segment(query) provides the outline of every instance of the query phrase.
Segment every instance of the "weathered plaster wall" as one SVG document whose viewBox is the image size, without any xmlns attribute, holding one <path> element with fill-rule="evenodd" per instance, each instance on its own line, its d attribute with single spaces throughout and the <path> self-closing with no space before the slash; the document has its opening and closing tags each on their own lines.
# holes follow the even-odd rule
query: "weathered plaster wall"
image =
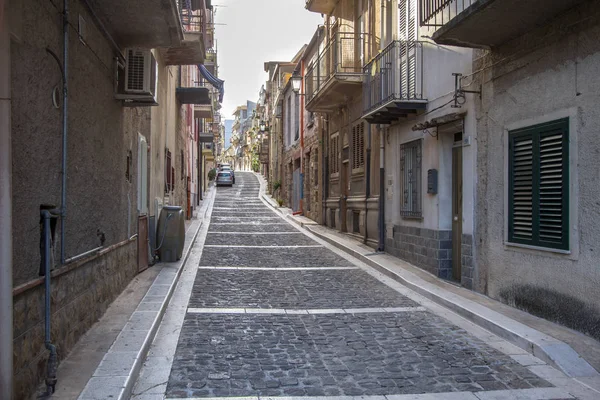
<svg viewBox="0 0 600 400">
<path fill-rule="evenodd" d="M 477 262 L 482 272 L 479 277 L 478 288 L 490 295 L 523 307 L 545 317 L 567 324 L 571 315 L 578 315 L 577 319 L 582 325 L 598 316 L 600 300 L 600 201 L 600 171 L 598 160 L 600 153 L 600 122 L 599 107 L 600 79 L 597 74 L 600 60 L 600 12 L 595 1 L 583 4 L 545 26 L 529 33 L 499 48 L 483 59 L 475 68 L 493 65 L 478 76 L 483 82 L 484 99 L 478 126 L 480 141 L 480 153 L 477 159 L 477 168 L 481 175 L 478 191 Z M 571 115 L 571 176 L 572 182 L 570 202 L 573 206 L 571 217 L 572 247 L 570 256 L 505 246 L 506 222 L 505 203 L 507 196 L 505 181 L 507 149 L 506 144 L 507 127 L 518 123 L 533 124 Z M 590 308 L 587 317 L 579 315 L 582 308 Z M 595 333 L 598 338 L 600 334 L 596 323 Z M 561 311 L 554 313 L 558 305 Z M 581 326 L 572 326 L 585 331 Z"/>
<path fill-rule="evenodd" d="M 87 45 L 83 44 L 71 30 L 70 35 L 68 148 L 67 181 L 66 258 L 72 257 L 99 246 L 101 242 L 98 231 L 105 237 L 105 247 L 128 239 L 128 204 L 131 204 L 130 224 L 135 228 L 137 148 L 137 131 L 144 131 L 144 119 L 135 118 L 145 112 L 126 109 L 113 96 L 113 51 L 108 43 L 96 28 L 86 10 L 78 1 L 71 1 L 71 22 L 75 27 L 80 14 L 88 21 Z M 14 241 L 19 244 L 14 247 L 15 272 L 13 285 L 17 286 L 38 276 L 39 264 L 39 204 L 48 203 L 60 206 L 61 186 L 62 125 L 61 110 L 53 107 L 51 99 L 53 87 L 62 87 L 60 70 L 55 60 L 46 52 L 46 48 L 53 50 L 60 58 L 62 53 L 62 33 L 61 12 L 50 3 L 37 0 L 25 0 L 17 17 L 27 35 L 22 35 L 19 41 L 14 41 L 11 52 L 13 92 L 12 118 L 13 126 L 13 195 Z M 131 183 L 126 179 L 127 157 L 130 150 L 132 156 Z M 59 259 L 60 234 L 55 245 L 55 259 Z"/>
</svg>

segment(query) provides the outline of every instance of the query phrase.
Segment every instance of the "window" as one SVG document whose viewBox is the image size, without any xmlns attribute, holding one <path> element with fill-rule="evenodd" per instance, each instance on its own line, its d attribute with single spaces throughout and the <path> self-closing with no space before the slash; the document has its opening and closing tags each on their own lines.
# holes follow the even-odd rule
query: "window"
<svg viewBox="0 0 600 400">
<path fill-rule="evenodd" d="M 184 178 L 185 172 L 185 167 L 184 169 L 185 163 L 184 153 L 182 149 L 180 154 L 181 162 L 181 180 L 185 179 Z"/>
<path fill-rule="evenodd" d="M 400 175 L 401 187 L 401 207 L 400 214 L 404 217 L 420 218 L 422 215 L 422 208 L 421 204 L 422 194 L 422 179 L 421 175 L 422 147 L 422 139 L 411 141 L 400 146 L 400 167 L 401 171 Z"/>
<path fill-rule="evenodd" d="M 299 138 L 300 120 L 299 116 L 300 102 L 299 98 L 300 98 L 299 94 L 296 94 L 295 97 L 295 108 L 294 106 L 295 112 L 295 140 L 297 141 Z"/>
<path fill-rule="evenodd" d="M 365 144 L 364 135 L 364 122 L 356 125 L 352 128 L 352 142 L 353 146 L 352 161 L 352 170 L 363 168 L 365 163 L 364 152 L 365 154 L 364 148 Z"/>
<path fill-rule="evenodd" d="M 172 168 L 171 153 L 167 148 L 166 153 L 165 174 L 165 193 L 169 193 L 172 189 L 173 179 L 172 172 Z"/>
<path fill-rule="evenodd" d="M 508 238 L 510 242 L 563 250 L 569 250 L 569 177 L 568 173 L 569 151 L 569 141 L 568 118 L 509 132 L 509 205 Z"/>
<path fill-rule="evenodd" d="M 130 149 L 127 154 L 126 167 L 126 173 L 125 171 L 126 180 L 127 182 L 131 182 L 132 174 L 132 153 Z"/>
<path fill-rule="evenodd" d="M 291 139 L 291 128 L 292 130 L 291 119 L 292 110 L 291 103 L 291 97 L 290 95 L 287 99 L 287 111 L 286 109 L 287 115 L 286 122 L 287 128 L 287 133 L 286 137 L 288 138 L 287 143 L 288 146 L 291 145 L 292 140 Z"/>
<path fill-rule="evenodd" d="M 335 136 L 331 138 L 330 143 L 330 147 L 329 164 L 330 174 L 334 174 L 339 172 L 339 135 L 336 134 Z"/>
</svg>

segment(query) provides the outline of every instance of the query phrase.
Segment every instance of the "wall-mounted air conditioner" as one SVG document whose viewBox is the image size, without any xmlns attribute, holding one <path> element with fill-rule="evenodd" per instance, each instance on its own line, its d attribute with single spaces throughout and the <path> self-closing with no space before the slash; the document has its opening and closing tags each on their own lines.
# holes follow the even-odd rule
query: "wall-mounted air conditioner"
<svg viewBox="0 0 600 400">
<path fill-rule="evenodd" d="M 123 101 L 124 105 L 136 107 L 141 106 L 158 106 L 157 99 L 158 71 L 157 63 L 150 49 L 143 49 L 131 48 L 126 50 L 125 57 L 125 64 L 117 62 L 117 83 L 115 91 L 115 98 Z"/>
</svg>

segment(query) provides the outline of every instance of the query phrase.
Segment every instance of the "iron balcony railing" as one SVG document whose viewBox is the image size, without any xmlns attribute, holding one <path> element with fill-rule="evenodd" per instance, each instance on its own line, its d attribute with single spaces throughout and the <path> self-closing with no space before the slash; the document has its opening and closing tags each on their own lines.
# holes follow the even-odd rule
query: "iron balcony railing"
<svg viewBox="0 0 600 400">
<path fill-rule="evenodd" d="M 420 0 L 420 8 L 419 13 L 421 26 L 428 26 L 439 27 L 444 25 L 475 3 L 480 0 Z"/>
<path fill-rule="evenodd" d="M 394 41 L 364 67 L 365 78 L 363 84 L 363 110 L 365 114 L 391 101 L 406 101 L 423 100 L 423 46 L 421 42 L 415 41 Z"/>
<path fill-rule="evenodd" d="M 339 74 L 362 74 L 363 59 L 368 48 L 367 35 L 353 32 L 337 32 L 329 41 L 313 63 L 310 64 L 305 75 L 305 81 L 306 101 L 310 102 L 334 75 Z"/>
</svg>

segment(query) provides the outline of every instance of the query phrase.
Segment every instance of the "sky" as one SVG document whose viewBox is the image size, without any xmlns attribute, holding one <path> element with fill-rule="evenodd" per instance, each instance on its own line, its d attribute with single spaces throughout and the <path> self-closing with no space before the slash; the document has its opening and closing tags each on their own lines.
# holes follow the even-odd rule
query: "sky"
<svg viewBox="0 0 600 400">
<path fill-rule="evenodd" d="M 212 0 L 216 12 L 215 25 L 218 50 L 219 78 L 225 80 L 225 93 L 222 110 L 222 116 L 227 119 L 232 118 L 233 111 L 239 105 L 245 104 L 246 100 L 257 101 L 260 88 L 269 77 L 264 71 L 264 61 L 288 61 L 306 44 L 310 41 L 318 25 L 324 23 L 320 14 L 310 12 L 304 8 L 305 0 Z"/>
</svg>

